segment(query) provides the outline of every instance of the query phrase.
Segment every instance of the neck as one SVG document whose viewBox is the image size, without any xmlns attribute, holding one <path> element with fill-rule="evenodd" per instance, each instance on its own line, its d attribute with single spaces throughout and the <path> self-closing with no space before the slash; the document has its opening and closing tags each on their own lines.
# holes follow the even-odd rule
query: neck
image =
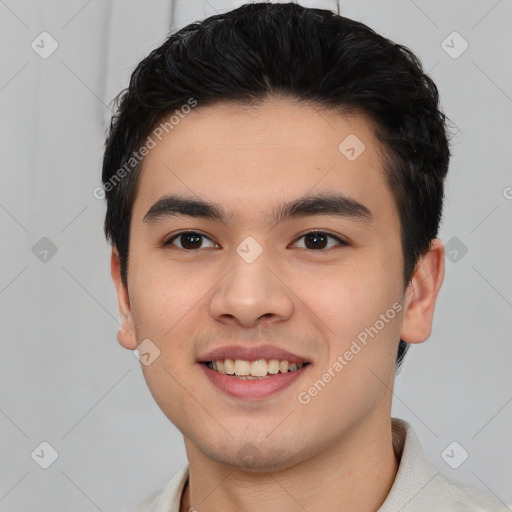
<svg viewBox="0 0 512 512">
<path fill-rule="evenodd" d="M 393 484 L 398 468 L 392 442 L 391 421 L 389 415 L 378 422 L 373 419 L 359 425 L 326 450 L 291 467 L 277 471 L 256 473 L 231 469 L 205 456 L 186 438 L 185 442 L 189 464 L 189 480 L 182 496 L 180 512 L 187 512 L 190 508 L 203 512 L 211 512 L 221 510 L 225 512 L 251 512 L 257 509 L 272 512 L 291 510 L 314 512 L 326 510 L 373 512 L 379 508 L 385 500 Z"/>
</svg>

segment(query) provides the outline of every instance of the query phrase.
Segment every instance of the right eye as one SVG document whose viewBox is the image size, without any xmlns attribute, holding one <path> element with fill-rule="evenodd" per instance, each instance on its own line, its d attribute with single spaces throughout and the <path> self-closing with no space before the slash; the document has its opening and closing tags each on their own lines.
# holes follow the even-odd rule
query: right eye
<svg viewBox="0 0 512 512">
<path fill-rule="evenodd" d="M 176 247 L 174 243 L 175 240 L 179 240 L 181 247 L 176 248 L 189 251 L 194 251 L 201 248 L 200 246 L 203 238 L 210 240 L 207 236 L 201 233 L 194 231 L 184 231 L 174 235 L 170 238 L 163 242 L 163 246 L 169 246 L 173 245 Z M 212 242 L 214 247 L 218 247 L 217 244 Z"/>
</svg>

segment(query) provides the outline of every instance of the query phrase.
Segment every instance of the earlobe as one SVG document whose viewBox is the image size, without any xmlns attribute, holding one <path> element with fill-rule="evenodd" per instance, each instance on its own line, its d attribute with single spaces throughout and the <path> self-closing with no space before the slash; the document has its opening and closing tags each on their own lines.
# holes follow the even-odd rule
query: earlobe
<svg viewBox="0 0 512 512">
<path fill-rule="evenodd" d="M 419 260 L 415 273 L 407 289 L 405 296 L 405 309 L 400 338 L 409 343 L 420 343 L 427 340 L 431 335 L 433 317 L 436 300 L 444 278 L 445 263 L 444 252 L 444 247 L 440 239 L 436 238 L 432 240 L 429 251 Z"/>
<path fill-rule="evenodd" d="M 117 334 L 117 339 L 120 345 L 127 349 L 132 350 L 137 349 L 137 343 L 134 323 L 131 311 L 131 307 L 129 295 L 127 287 L 124 283 L 121 276 L 121 267 L 119 254 L 115 245 L 112 250 L 111 259 L 111 274 L 116 290 L 117 297 L 121 322 L 121 326 Z"/>
</svg>

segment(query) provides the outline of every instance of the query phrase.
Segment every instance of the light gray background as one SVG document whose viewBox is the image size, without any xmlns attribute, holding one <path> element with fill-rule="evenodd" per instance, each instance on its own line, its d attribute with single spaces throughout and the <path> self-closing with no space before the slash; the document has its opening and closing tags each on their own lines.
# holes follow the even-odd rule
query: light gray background
<svg viewBox="0 0 512 512">
<path fill-rule="evenodd" d="M 68 1 L 0 0 L 1 65 L 0 70 L 1 155 L 0 222 L 2 245 L 0 275 L 1 346 L 0 371 L 0 512 L 119 511 L 167 481 L 186 460 L 181 435 L 154 404 L 135 356 L 117 344 L 118 310 L 109 267 L 110 250 L 101 231 L 106 206 L 92 195 L 100 180 L 100 167 L 110 100 L 125 86 L 136 63 L 164 40 L 169 29 L 239 5 L 244 2 L 196 1 L 124 1 L 76 0 Z M 396 385 L 392 415 L 411 421 L 430 460 L 445 474 L 496 494 L 505 502 L 512 505 L 512 385 L 510 368 L 512 356 L 512 245 L 510 241 L 512 218 L 511 128 L 512 102 L 512 1 L 360 1 L 341 1 L 341 13 L 362 21 L 384 35 L 413 49 L 439 87 L 444 110 L 459 129 L 453 141 L 444 222 L 439 236 L 447 244 L 455 236 L 468 250 L 456 263 L 447 259 L 445 281 L 438 300 L 432 336 L 428 342 L 412 347 Z M 469 452 L 469 458 L 456 470 L 450 468 L 440 454 L 454 440 Z M 60 44 L 54 54 L 43 60 L 30 45 L 45 30 Z M 47 469 L 42 469 L 30 455 L 45 440 L 58 452 L 58 459 Z M 455 59 L 447 53 L 442 43 L 455 30 L 470 44 L 467 50 Z M 43 263 L 31 249 L 44 236 L 58 248 L 56 254 Z M 337 9 L 337 2 L 310 1 L 301 4 Z M 453 52 L 462 49 L 462 39 L 446 40 Z"/>
</svg>

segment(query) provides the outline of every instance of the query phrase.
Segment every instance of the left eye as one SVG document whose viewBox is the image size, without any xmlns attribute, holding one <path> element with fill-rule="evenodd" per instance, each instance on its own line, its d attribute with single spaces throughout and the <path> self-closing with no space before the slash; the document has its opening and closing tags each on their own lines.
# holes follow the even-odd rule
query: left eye
<svg viewBox="0 0 512 512">
<path fill-rule="evenodd" d="M 307 249 L 318 250 L 333 247 L 325 247 L 326 240 L 330 238 L 339 242 L 339 245 L 347 245 L 347 243 L 342 240 L 338 237 L 325 232 L 319 231 L 311 231 L 301 236 L 297 240 L 304 238 L 306 242 L 305 244 Z"/>
<path fill-rule="evenodd" d="M 178 234 L 165 241 L 163 244 L 164 246 L 175 245 L 173 242 L 176 240 L 180 240 L 181 246 L 180 248 L 184 250 L 196 250 L 201 248 L 202 238 L 212 241 L 207 236 L 197 232 L 191 231 L 186 231 Z M 329 238 L 336 241 L 341 245 L 346 245 L 348 244 L 338 237 L 321 231 L 312 231 L 302 235 L 297 240 L 305 239 L 305 249 L 318 250 L 332 247 L 332 245 L 328 247 L 324 246 Z M 213 247 L 218 246 L 218 244 L 212 242 Z"/>
</svg>

